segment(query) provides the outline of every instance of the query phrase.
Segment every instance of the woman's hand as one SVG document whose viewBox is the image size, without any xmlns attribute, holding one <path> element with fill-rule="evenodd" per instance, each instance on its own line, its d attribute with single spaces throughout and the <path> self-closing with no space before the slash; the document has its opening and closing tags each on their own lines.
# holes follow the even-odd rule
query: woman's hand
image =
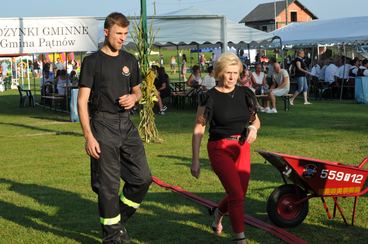
<svg viewBox="0 0 368 244">
<path fill-rule="evenodd" d="M 248 135 L 246 141 L 247 143 L 251 144 L 256 140 L 257 136 L 257 129 L 254 127 L 249 127 L 249 130 Z"/>
<path fill-rule="evenodd" d="M 191 172 L 192 176 L 198 179 L 200 175 L 200 164 L 199 160 L 193 160 L 192 163 L 191 168 Z"/>
</svg>

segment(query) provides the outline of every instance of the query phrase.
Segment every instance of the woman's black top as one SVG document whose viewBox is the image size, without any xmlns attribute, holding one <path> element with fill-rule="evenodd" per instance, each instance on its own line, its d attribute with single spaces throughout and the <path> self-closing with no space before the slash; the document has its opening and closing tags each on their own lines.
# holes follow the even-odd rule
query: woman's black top
<svg viewBox="0 0 368 244">
<path fill-rule="evenodd" d="M 301 68 L 305 70 L 306 70 L 306 65 L 304 61 L 305 60 L 299 57 L 296 57 L 294 61 L 295 69 L 295 77 L 303 77 L 307 75 L 296 66 L 296 62 L 299 61 L 301 65 Z"/>
<path fill-rule="evenodd" d="M 160 92 L 161 96 L 166 95 L 168 95 L 170 92 L 169 82 L 169 78 L 167 74 L 163 75 L 161 75 L 157 76 L 154 82 L 154 84 L 157 90 L 159 90 L 165 82 L 166 86 L 165 89 L 161 90 Z"/>
<path fill-rule="evenodd" d="M 204 116 L 209 125 L 209 140 L 211 141 L 223 139 L 235 135 L 240 135 L 248 126 L 251 118 L 254 118 L 256 111 L 256 100 L 254 93 L 247 87 L 236 86 L 232 92 L 226 93 L 221 92 L 214 88 L 211 89 L 201 96 L 200 101 L 200 105 L 205 107 L 205 112 Z"/>
</svg>

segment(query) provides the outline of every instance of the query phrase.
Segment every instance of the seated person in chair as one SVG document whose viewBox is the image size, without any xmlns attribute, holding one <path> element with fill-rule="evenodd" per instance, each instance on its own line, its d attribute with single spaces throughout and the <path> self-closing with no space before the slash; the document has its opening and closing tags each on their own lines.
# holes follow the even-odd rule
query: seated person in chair
<svg viewBox="0 0 368 244">
<path fill-rule="evenodd" d="M 60 75 L 58 76 L 56 81 L 57 87 L 58 96 L 59 95 L 65 95 L 66 93 L 66 87 L 69 83 L 70 84 L 69 78 L 65 69 L 64 69 L 60 71 Z"/>
<path fill-rule="evenodd" d="M 357 77 L 359 77 L 368 76 L 368 59 L 364 59 L 362 62 L 361 66 L 358 67 L 360 68 L 357 68 L 353 69 L 352 73 Z"/>
<path fill-rule="evenodd" d="M 154 82 L 154 84 L 158 92 L 157 96 L 159 108 L 160 110 L 159 114 L 161 115 L 165 115 L 164 114 L 167 109 L 166 105 L 165 107 L 162 100 L 162 99 L 171 95 L 171 93 L 169 83 L 169 77 L 165 71 L 165 68 L 163 67 L 157 67 L 157 76 Z"/>
<path fill-rule="evenodd" d="M 270 87 L 270 89 L 267 104 L 265 109 L 264 112 L 269 113 L 277 113 L 276 106 L 276 96 L 280 97 L 288 94 L 290 89 L 290 80 L 288 72 L 284 69 L 282 69 L 279 63 L 275 62 L 273 65 L 274 71 L 274 73 L 272 77 L 272 84 Z M 269 106 L 270 100 L 271 102 L 271 109 Z"/>
<path fill-rule="evenodd" d="M 77 76 L 76 75 L 76 71 L 72 70 L 74 71 L 71 71 L 69 76 L 70 82 L 71 82 L 73 87 L 77 87 L 78 85 L 79 80 Z"/>
<path fill-rule="evenodd" d="M 207 69 L 207 73 L 208 73 L 204 78 L 202 83 L 202 87 L 205 91 L 209 90 L 215 86 L 216 85 L 216 81 L 214 77 L 214 70 L 213 66 L 209 66 Z"/>
<path fill-rule="evenodd" d="M 186 84 L 190 87 L 197 89 L 201 87 L 202 83 L 200 68 L 200 66 L 196 65 L 195 64 L 192 68 L 192 74 L 191 74 L 186 82 Z"/>
</svg>

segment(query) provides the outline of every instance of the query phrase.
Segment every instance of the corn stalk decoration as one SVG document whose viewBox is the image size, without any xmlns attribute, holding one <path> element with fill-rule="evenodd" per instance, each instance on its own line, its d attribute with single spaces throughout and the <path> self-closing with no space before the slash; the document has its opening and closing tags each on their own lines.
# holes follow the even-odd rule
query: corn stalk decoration
<svg viewBox="0 0 368 244">
<path fill-rule="evenodd" d="M 138 128 L 139 133 L 143 141 L 147 143 L 153 142 L 161 142 L 155 122 L 155 115 L 153 111 L 153 107 L 157 101 L 157 91 L 154 84 L 155 77 L 155 73 L 149 68 L 149 61 L 148 63 L 149 51 L 145 53 L 145 45 L 147 45 L 147 50 L 151 50 L 152 45 L 154 42 L 154 35 L 153 31 L 152 22 L 151 23 L 148 34 L 148 41 L 149 42 L 145 43 L 144 33 L 141 27 L 142 17 L 140 20 L 133 23 L 133 29 L 132 38 L 136 46 L 138 54 L 138 60 L 142 77 L 142 82 L 141 86 L 142 94 L 142 98 L 139 103 L 143 107 L 140 111 L 140 122 Z"/>
</svg>

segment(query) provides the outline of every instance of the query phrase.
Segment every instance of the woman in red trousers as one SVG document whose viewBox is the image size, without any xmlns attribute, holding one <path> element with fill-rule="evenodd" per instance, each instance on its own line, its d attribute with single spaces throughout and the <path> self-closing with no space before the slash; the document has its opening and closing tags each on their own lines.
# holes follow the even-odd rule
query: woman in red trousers
<svg viewBox="0 0 368 244">
<path fill-rule="evenodd" d="M 201 141 L 204 133 L 206 124 L 209 124 L 209 140 L 207 146 L 209 159 L 213 170 L 219 178 L 226 192 L 226 196 L 220 202 L 214 213 L 214 220 L 211 227 L 216 234 L 221 234 L 222 230 L 222 217 L 228 212 L 234 234 L 234 241 L 241 244 L 246 243 L 244 231 L 244 201 L 250 176 L 250 144 L 256 140 L 258 130 L 260 126 L 260 122 L 256 113 L 257 109 L 257 102 L 254 94 L 249 88 L 236 85 L 243 67 L 241 62 L 235 54 L 229 53 L 225 53 L 220 56 L 215 65 L 215 77 L 217 80 L 217 85 L 213 88 L 205 93 L 200 99 L 192 141 L 192 160 L 191 173 L 194 177 L 198 178 L 200 174 L 200 165 L 199 154 Z"/>
</svg>

